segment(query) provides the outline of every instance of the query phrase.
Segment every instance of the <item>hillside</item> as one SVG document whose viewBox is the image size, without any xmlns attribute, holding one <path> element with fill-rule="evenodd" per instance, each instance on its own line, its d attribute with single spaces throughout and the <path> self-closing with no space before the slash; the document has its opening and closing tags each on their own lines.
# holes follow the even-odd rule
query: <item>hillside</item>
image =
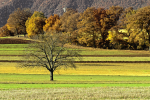
<svg viewBox="0 0 150 100">
<path fill-rule="evenodd" d="M 0 27 L 1 27 L 6 24 L 8 18 L 10 13 L 11 13 L 16 9 L 19 7 L 20 8 L 31 8 L 32 11 L 40 11 L 44 12 L 44 13 L 47 17 L 55 13 L 56 14 L 62 15 L 63 13 L 63 9 L 61 9 L 65 7 L 67 8 L 71 8 L 76 9 L 80 12 L 84 11 L 87 7 L 97 7 L 95 8 L 101 7 L 106 9 L 113 5 L 116 6 L 118 5 L 124 7 L 124 8 L 129 7 L 133 7 L 135 9 L 145 6 L 149 5 L 150 3 L 150 1 L 148 0 L 0 0 Z"/>
</svg>

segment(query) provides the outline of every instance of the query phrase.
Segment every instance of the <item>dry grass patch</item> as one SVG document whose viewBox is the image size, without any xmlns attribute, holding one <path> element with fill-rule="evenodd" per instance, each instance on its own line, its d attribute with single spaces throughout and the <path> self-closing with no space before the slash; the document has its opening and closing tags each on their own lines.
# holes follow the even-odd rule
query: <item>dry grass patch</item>
<svg viewBox="0 0 150 100">
<path fill-rule="evenodd" d="M 121 75 L 138 76 L 150 76 L 150 64 L 148 63 L 79 63 L 81 64 L 76 64 L 77 68 L 76 69 L 70 68 L 66 69 L 62 68 L 59 69 L 54 72 L 55 76 L 56 74 L 63 75 Z M 18 66 L 18 63 L 7 63 L 1 62 L 0 65 L 0 73 L 8 73 L 25 74 L 49 74 L 49 71 L 48 71 L 44 68 L 43 67 L 39 68 L 20 68 L 15 66 Z"/>
<path fill-rule="evenodd" d="M 144 50 L 122 50 L 108 49 L 95 48 L 91 47 L 86 47 L 74 45 L 66 44 L 65 46 L 69 48 L 81 49 L 85 50 L 96 51 L 106 51 L 119 52 L 123 52 L 127 54 L 130 54 L 128 53 L 133 54 L 150 54 L 150 52 L 147 50 L 148 51 Z"/>
<path fill-rule="evenodd" d="M 35 99 L 42 100 L 92 100 L 107 99 L 111 99 L 109 100 L 116 99 L 126 99 L 131 100 L 135 99 L 137 100 L 146 99 L 150 99 L 150 87 L 94 87 L 90 88 L 56 88 L 38 89 L 28 89 L 10 90 L 0 90 L 0 99 L 15 100 L 25 100 L 23 99 L 30 100 L 37 100 Z"/>
</svg>

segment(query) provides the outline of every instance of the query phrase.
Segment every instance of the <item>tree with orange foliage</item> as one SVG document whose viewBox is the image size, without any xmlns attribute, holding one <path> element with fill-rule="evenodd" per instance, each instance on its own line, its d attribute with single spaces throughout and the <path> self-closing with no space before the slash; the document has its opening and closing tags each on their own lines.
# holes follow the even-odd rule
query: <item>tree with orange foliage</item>
<svg viewBox="0 0 150 100">
<path fill-rule="evenodd" d="M 60 31 L 60 19 L 58 15 L 56 14 L 55 13 L 53 17 L 52 15 L 47 19 L 45 20 L 45 24 L 46 23 L 44 27 L 43 25 L 43 29 L 45 32 L 53 30 L 58 31 Z"/>
<path fill-rule="evenodd" d="M 14 36 L 14 32 L 13 34 L 9 29 L 8 31 L 7 25 L 4 25 L 4 26 L 0 28 L 0 37 L 10 36 Z"/>
</svg>

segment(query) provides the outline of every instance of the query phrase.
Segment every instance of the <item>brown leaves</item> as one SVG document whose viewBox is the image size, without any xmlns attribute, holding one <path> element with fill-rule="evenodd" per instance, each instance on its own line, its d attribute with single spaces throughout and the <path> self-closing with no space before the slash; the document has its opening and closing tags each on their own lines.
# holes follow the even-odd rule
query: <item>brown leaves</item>
<svg viewBox="0 0 150 100">
<path fill-rule="evenodd" d="M 92 7 L 91 8 L 87 8 L 84 12 L 80 14 L 79 20 L 80 20 L 77 25 L 78 25 L 78 39 L 79 43 L 83 45 L 97 47 L 98 45 L 98 43 L 96 43 L 100 38 L 100 32 L 101 34 L 100 29 L 100 28 L 97 23 L 99 21 L 95 20 L 99 18 L 95 18 L 96 14 L 96 9 Z M 94 15 L 95 13 L 95 17 Z"/>
<path fill-rule="evenodd" d="M 144 45 L 147 44 L 148 46 L 150 39 L 150 35 L 149 37 L 150 29 L 150 25 L 149 27 L 150 21 L 150 6 L 146 6 L 148 7 L 144 7 L 137 10 L 136 12 L 134 11 L 131 12 L 129 16 L 129 13 L 126 20 L 127 24 L 127 29 L 129 33 L 130 37 L 129 35 L 129 42 L 131 43 L 135 43 L 140 45 Z M 147 43 L 148 40 L 148 44 Z"/>
<path fill-rule="evenodd" d="M 6 25 L 0 28 L 0 37 L 9 36 L 13 36 L 15 34 L 13 33 L 12 32 L 8 30 L 7 25 Z"/>
<path fill-rule="evenodd" d="M 32 14 L 30 10 L 31 9 L 25 9 L 21 10 L 19 7 L 18 9 L 14 11 L 14 12 L 10 14 L 8 20 L 7 21 L 7 25 L 8 29 L 12 32 L 16 32 L 17 30 L 17 33 L 15 34 L 22 32 L 24 35 L 26 32 L 26 28 L 25 23 L 29 16 L 30 18 Z"/>
</svg>

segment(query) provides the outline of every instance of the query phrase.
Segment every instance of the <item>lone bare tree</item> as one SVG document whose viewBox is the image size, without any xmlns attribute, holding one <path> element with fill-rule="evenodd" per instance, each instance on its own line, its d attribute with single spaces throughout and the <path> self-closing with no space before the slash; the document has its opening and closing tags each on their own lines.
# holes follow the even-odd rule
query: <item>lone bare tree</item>
<svg viewBox="0 0 150 100">
<path fill-rule="evenodd" d="M 53 32 L 53 33 L 41 35 L 37 38 L 39 38 L 38 41 L 40 42 L 33 43 L 31 44 L 31 48 L 33 48 L 33 51 L 30 52 L 28 58 L 28 60 L 22 65 L 25 67 L 31 67 L 38 66 L 46 68 L 50 73 L 50 80 L 53 81 L 53 72 L 59 67 L 64 67 L 66 68 L 71 67 L 76 68 L 75 64 L 74 63 L 75 58 L 79 58 L 77 56 L 79 55 L 77 51 L 76 50 L 72 50 L 68 49 L 65 47 L 64 46 L 67 42 L 69 38 L 64 34 L 63 33 L 59 33 Z"/>
</svg>

